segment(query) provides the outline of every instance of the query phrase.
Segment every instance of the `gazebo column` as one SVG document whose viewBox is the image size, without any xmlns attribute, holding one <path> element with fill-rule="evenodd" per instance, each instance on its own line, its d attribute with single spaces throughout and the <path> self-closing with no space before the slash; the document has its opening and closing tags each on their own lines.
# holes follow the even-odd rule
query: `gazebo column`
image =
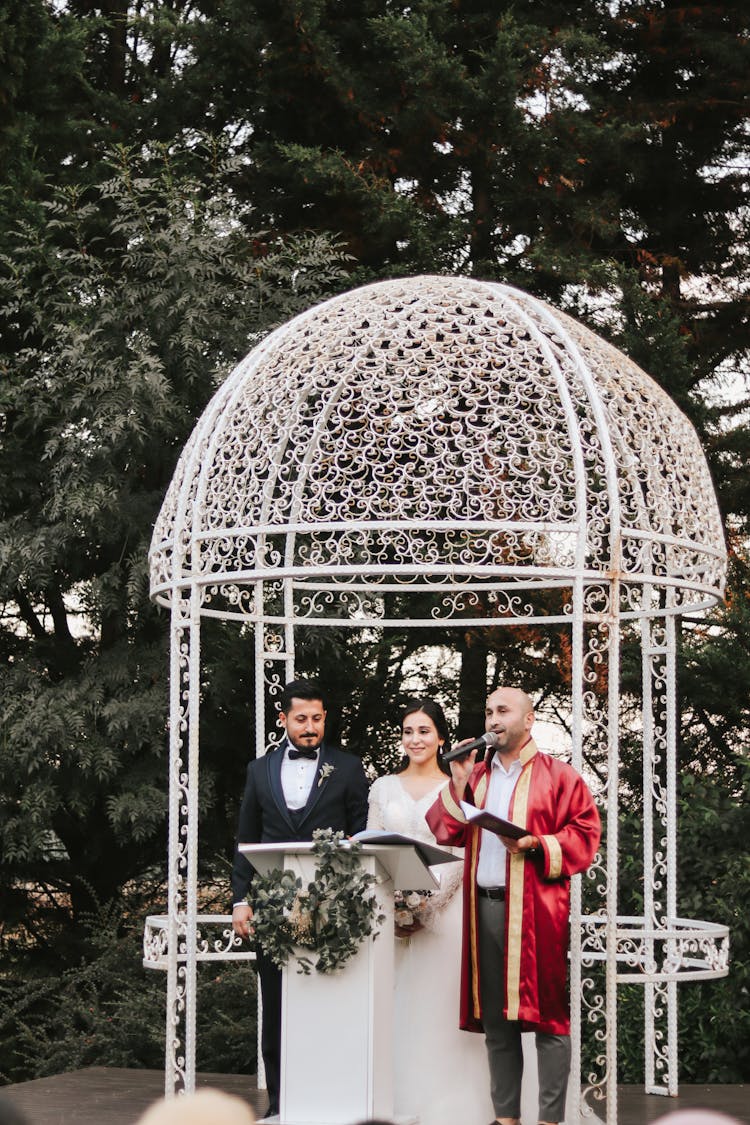
<svg viewBox="0 0 750 1125">
<path fill-rule="evenodd" d="M 191 1092 L 195 1085 L 198 817 L 200 638 L 201 588 L 194 584 L 189 599 L 181 594 L 174 597 L 171 614 L 170 681 L 170 762 L 168 850 L 168 943 L 165 1089 L 167 1096 L 181 1091 Z"/>
<path fill-rule="evenodd" d="M 664 651 L 654 634 L 653 621 L 647 616 L 641 622 L 642 684 L 642 802 L 643 870 L 643 914 L 646 933 L 656 928 L 657 923 L 654 897 L 654 807 L 655 797 L 654 788 L 657 783 L 655 738 L 658 727 L 656 708 L 659 698 L 658 690 L 655 701 L 654 682 L 659 673 L 658 659 Z M 656 1030 L 655 1024 L 656 986 L 652 981 L 644 985 L 644 1000 L 645 1086 L 647 1090 L 655 1090 L 655 1052 Z M 644 943 L 644 965 L 653 971 L 656 966 L 655 938 L 646 936 Z M 643 600 L 645 610 L 652 594 L 650 585 L 644 587 Z"/>
<path fill-rule="evenodd" d="M 577 876 L 571 880 L 570 949 L 571 1064 L 572 1092 L 568 1100 L 575 1119 L 581 1118 L 582 1104 L 581 1074 L 582 1060 L 582 1010 L 583 1006 L 581 953 L 582 947 L 582 879 Z M 583 623 L 584 617 L 584 584 L 579 576 L 573 583 L 572 593 L 573 615 L 571 630 L 571 720 L 572 764 L 580 773 L 583 767 L 584 671 L 585 632 Z M 579 542 L 586 539 L 581 535 Z"/>
<path fill-rule="evenodd" d="M 667 965 L 679 962 L 677 938 L 667 936 L 673 930 L 677 911 L 676 880 L 676 639 L 674 617 L 660 615 L 643 617 L 642 624 L 643 817 L 644 968 L 647 973 L 660 974 Z M 676 981 L 650 980 L 644 985 L 645 1087 L 649 1093 L 676 1096 L 678 1087 L 677 1010 Z M 644 590 L 644 604 L 648 604 L 654 593 L 648 585 Z"/>
<path fill-rule="evenodd" d="M 581 931 L 582 949 L 571 934 L 571 1001 L 572 1029 L 575 1035 L 576 1022 L 581 1016 L 581 1033 L 588 1029 L 591 1041 L 600 1045 L 595 1058 L 588 1059 L 584 1073 L 581 1057 L 571 1065 L 571 1082 L 578 1081 L 588 1093 L 579 1113 L 582 1122 L 592 1113 L 605 1116 L 608 1125 L 617 1121 L 617 983 L 618 803 L 619 619 L 615 612 L 613 585 L 595 584 L 587 588 L 581 620 L 585 621 L 581 681 L 573 680 L 573 714 L 576 695 L 580 697 L 582 730 L 596 753 L 596 745 L 607 742 L 606 777 L 600 778 L 606 811 L 600 848 L 601 858 L 586 878 L 595 880 L 597 894 L 594 911 L 584 918 L 585 930 Z M 583 756 L 578 757 L 574 738 L 572 764 L 586 773 Z M 580 896 L 583 884 L 580 876 L 571 881 Z M 576 990 L 578 978 L 581 982 L 578 1004 Z M 573 644 L 573 668 L 577 664 Z"/>
<path fill-rule="evenodd" d="M 675 615 L 671 612 L 664 622 L 666 646 L 666 754 L 667 788 L 666 826 L 667 844 L 667 864 L 666 871 L 667 891 L 666 914 L 669 928 L 676 932 L 677 904 L 677 770 L 678 766 L 677 755 L 678 718 L 677 707 L 677 635 L 678 623 Z M 678 1093 L 678 996 L 677 981 L 673 979 L 666 983 L 667 1003 L 667 1052 L 668 1060 L 667 1083 L 669 1096 L 676 1097 Z M 681 958 L 676 937 L 668 942 L 666 961 L 677 966 Z M 668 590 L 668 599 L 672 601 L 673 591 Z"/>
<path fill-rule="evenodd" d="M 259 757 L 265 753 L 270 732 L 266 731 L 265 714 L 266 691 L 272 700 L 279 695 L 285 683 L 293 677 L 295 664 L 295 647 L 293 601 L 293 583 L 289 578 L 273 584 L 274 588 L 269 594 L 268 584 L 258 580 L 254 585 L 254 613 L 255 667 L 257 673 L 255 679 L 255 752 Z M 275 605 L 268 605 L 272 599 Z"/>
<path fill-rule="evenodd" d="M 283 582 L 283 628 L 266 616 L 266 585 L 261 580 L 254 583 L 253 593 L 255 670 L 254 685 L 255 719 L 255 755 L 261 757 L 266 751 L 269 733 L 266 728 L 266 690 L 272 698 L 278 695 L 282 685 L 290 681 L 294 674 L 295 649 L 293 611 L 294 590 L 292 581 L 288 579 Z M 260 1091 L 267 1088 L 264 1062 L 261 1043 L 262 1019 L 263 1010 L 261 992 L 258 986 L 257 995 L 257 1086 Z"/>
<path fill-rule="evenodd" d="M 618 557 L 618 569 L 609 586 L 609 614 L 604 628 L 607 634 L 607 719 L 608 747 L 606 795 L 606 853 L 607 885 L 606 894 L 607 912 L 606 935 L 605 1003 L 607 1032 L 606 1057 L 607 1125 L 615 1125 L 617 1118 L 617 1083 L 618 1007 L 617 984 L 618 962 L 619 840 L 619 786 L 620 768 L 619 745 L 620 665 L 620 643 L 621 637 L 620 608 L 621 586 Z"/>
</svg>

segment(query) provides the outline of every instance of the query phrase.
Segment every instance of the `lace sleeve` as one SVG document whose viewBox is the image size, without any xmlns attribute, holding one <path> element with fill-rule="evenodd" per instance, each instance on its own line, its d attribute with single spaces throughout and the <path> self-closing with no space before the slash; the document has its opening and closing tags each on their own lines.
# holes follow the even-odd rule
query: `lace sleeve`
<svg viewBox="0 0 750 1125">
<path fill-rule="evenodd" d="M 384 805 L 383 778 L 377 778 L 372 784 L 369 791 L 368 802 L 367 830 L 381 830 L 385 829 L 384 810 Z"/>
<path fill-rule="evenodd" d="M 435 928 L 439 915 L 445 908 L 457 892 L 462 884 L 463 870 L 463 863 L 444 865 L 448 869 L 441 872 L 440 887 L 423 900 L 423 904 L 416 915 L 427 931 Z"/>
</svg>

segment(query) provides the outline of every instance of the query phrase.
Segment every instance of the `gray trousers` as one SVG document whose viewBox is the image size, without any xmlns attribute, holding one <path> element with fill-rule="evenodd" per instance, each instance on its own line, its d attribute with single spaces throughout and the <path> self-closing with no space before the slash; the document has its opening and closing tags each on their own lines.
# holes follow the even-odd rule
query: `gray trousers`
<svg viewBox="0 0 750 1125">
<path fill-rule="evenodd" d="M 478 933 L 481 1006 L 490 1073 L 491 1095 L 496 1117 L 520 1118 L 523 1059 L 520 1022 L 507 1020 L 502 1016 L 505 1004 L 504 962 L 505 902 L 480 897 Z M 539 1121 L 563 1122 L 571 1055 L 570 1036 L 554 1035 L 539 1032 L 535 1035 L 539 1078 Z"/>
</svg>

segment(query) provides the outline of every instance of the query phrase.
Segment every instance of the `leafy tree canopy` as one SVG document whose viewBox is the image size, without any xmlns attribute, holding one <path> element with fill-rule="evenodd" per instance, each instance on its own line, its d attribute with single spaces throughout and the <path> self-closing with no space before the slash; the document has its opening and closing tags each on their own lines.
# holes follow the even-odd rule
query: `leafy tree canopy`
<svg viewBox="0 0 750 1125">
<path fill-rule="evenodd" d="M 268 328 L 305 307 L 339 281 L 346 262 L 341 252 L 325 235 L 269 236 L 247 232 L 248 211 L 223 186 L 225 160 L 213 145 L 187 152 L 156 150 L 137 157 L 123 149 L 116 151 L 108 179 L 83 190 L 61 186 L 45 206 L 47 224 L 21 223 L 0 263 L 0 311 L 4 339 L 20 344 L 0 354 L 3 430 L 0 445 L 0 574 L 3 715 L 0 766 L 2 868 L 33 885 L 41 878 L 88 903 L 92 892 L 103 902 L 144 864 L 162 860 L 164 815 L 165 623 L 148 603 L 146 562 L 149 534 L 182 446 L 218 381 Z M 184 175 L 182 161 L 204 164 L 198 176 Z"/>
</svg>

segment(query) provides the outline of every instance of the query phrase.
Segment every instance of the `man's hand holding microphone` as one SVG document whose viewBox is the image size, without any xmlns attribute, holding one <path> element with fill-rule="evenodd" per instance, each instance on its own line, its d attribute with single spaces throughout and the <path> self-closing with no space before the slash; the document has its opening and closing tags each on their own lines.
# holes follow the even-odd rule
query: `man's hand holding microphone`
<svg viewBox="0 0 750 1125">
<path fill-rule="evenodd" d="M 450 765 L 452 779 L 459 799 L 463 797 L 468 781 L 477 759 L 481 761 L 487 748 L 494 748 L 498 741 L 498 735 L 490 730 L 478 738 L 462 740 L 445 755 L 443 760 Z"/>
</svg>

